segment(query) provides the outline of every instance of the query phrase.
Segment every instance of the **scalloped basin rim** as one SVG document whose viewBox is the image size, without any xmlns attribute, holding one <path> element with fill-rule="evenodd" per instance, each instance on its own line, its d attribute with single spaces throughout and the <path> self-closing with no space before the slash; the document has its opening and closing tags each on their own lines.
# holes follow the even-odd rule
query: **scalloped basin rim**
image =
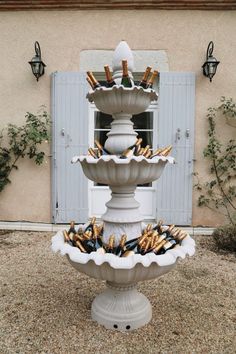
<svg viewBox="0 0 236 354">
<path fill-rule="evenodd" d="M 116 155 L 102 155 L 100 158 L 96 159 L 91 156 L 87 155 L 80 155 L 78 156 L 74 156 L 71 161 L 71 163 L 74 163 L 86 161 L 87 163 L 96 164 L 100 162 L 98 161 L 110 162 L 108 161 L 113 161 L 117 164 L 128 164 L 132 160 L 139 162 L 145 161 L 146 162 L 150 164 L 155 164 L 159 162 L 159 160 L 166 162 L 164 161 L 166 161 L 172 164 L 175 162 L 174 158 L 170 156 L 164 157 L 166 156 L 157 156 L 151 159 L 148 159 L 143 156 L 134 156 L 123 159 L 120 158 Z"/>
<path fill-rule="evenodd" d="M 129 88 L 122 85 L 115 85 L 110 88 L 104 87 L 104 86 L 96 88 L 95 90 L 91 90 L 87 93 L 86 97 L 90 102 L 94 102 L 94 101 L 93 97 L 97 94 L 96 93 L 104 92 L 104 93 L 108 92 L 117 91 L 129 92 L 134 91 L 132 92 L 142 91 L 147 94 L 150 94 L 152 100 L 157 100 L 158 96 L 158 95 L 155 90 L 151 89 L 145 89 L 139 86 L 134 86 Z"/>
<path fill-rule="evenodd" d="M 60 252 L 62 256 L 68 255 L 71 261 L 82 264 L 86 264 L 90 261 L 92 261 L 98 266 L 102 265 L 102 264 L 107 262 L 112 268 L 117 269 L 130 269 L 134 268 L 136 264 L 140 263 L 145 267 L 149 267 L 153 262 L 159 266 L 165 266 L 172 265 L 177 262 L 179 258 L 183 259 L 187 256 L 193 256 L 195 252 L 195 241 L 188 235 L 181 243 L 180 247 L 170 250 L 164 254 L 159 256 L 150 253 L 144 256 L 138 254 L 125 258 L 121 258 L 116 256 L 112 254 L 107 254 L 103 255 L 93 252 L 89 254 L 81 252 L 78 248 L 71 246 L 64 241 L 63 231 L 59 231 L 56 235 L 52 237 L 52 243 L 51 247 L 53 252 Z"/>
</svg>

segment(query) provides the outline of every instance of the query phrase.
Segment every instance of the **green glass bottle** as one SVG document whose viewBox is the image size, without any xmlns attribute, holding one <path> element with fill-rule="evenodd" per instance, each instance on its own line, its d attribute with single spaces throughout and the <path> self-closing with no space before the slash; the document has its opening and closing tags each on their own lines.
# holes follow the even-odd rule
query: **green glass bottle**
<svg viewBox="0 0 236 354">
<path fill-rule="evenodd" d="M 122 84 L 123 86 L 129 88 L 127 87 L 132 87 L 132 83 L 130 78 L 128 74 L 128 65 L 127 60 L 122 60 L 122 67 L 123 73 L 121 82 L 121 86 Z"/>
<path fill-rule="evenodd" d="M 111 87 L 117 84 L 116 83 L 114 80 L 110 71 L 110 69 L 108 65 L 105 65 L 104 68 L 106 76 L 107 83 L 106 84 L 107 87 Z"/>
<path fill-rule="evenodd" d="M 146 69 L 142 78 L 138 85 L 139 86 L 145 89 L 147 88 L 147 85 L 148 77 L 151 71 L 151 67 L 148 66 Z"/>
</svg>

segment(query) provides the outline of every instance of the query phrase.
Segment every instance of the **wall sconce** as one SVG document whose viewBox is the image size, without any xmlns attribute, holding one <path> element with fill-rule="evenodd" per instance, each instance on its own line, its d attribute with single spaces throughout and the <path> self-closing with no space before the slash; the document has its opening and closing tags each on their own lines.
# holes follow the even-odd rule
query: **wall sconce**
<svg viewBox="0 0 236 354">
<path fill-rule="evenodd" d="M 39 43 L 36 40 L 35 45 L 35 52 L 36 54 L 29 63 L 31 65 L 32 71 L 35 76 L 38 82 L 39 77 L 41 77 L 44 73 L 44 67 L 46 66 L 41 59 L 41 51 Z"/>
<path fill-rule="evenodd" d="M 206 57 L 206 60 L 202 67 L 203 69 L 203 75 L 209 78 L 211 82 L 214 75 L 215 75 L 217 68 L 217 67 L 220 62 L 214 57 L 212 55 L 214 47 L 214 44 L 211 40 L 208 45 Z"/>
</svg>

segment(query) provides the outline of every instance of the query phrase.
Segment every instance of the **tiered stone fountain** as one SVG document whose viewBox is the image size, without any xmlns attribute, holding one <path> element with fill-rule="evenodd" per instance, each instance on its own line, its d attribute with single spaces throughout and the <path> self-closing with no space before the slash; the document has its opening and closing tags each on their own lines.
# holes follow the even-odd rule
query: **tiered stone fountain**
<svg viewBox="0 0 236 354">
<path fill-rule="evenodd" d="M 126 233 L 128 240 L 139 236 L 145 226 L 139 210 L 139 204 L 134 197 L 137 185 L 151 182 L 157 180 L 161 175 L 166 164 L 174 161 L 173 157 L 164 157 L 158 156 L 148 160 L 142 156 L 135 156 L 125 159 L 120 159 L 119 155 L 127 148 L 135 143 L 137 134 L 133 129 L 133 124 L 131 120 L 133 114 L 138 114 L 145 111 L 153 100 L 157 100 L 157 93 L 151 89 L 145 90 L 139 87 L 125 88 L 120 85 L 122 72 L 121 67 L 122 58 L 128 60 L 129 74 L 132 78 L 133 64 L 133 55 L 126 42 L 122 41 L 117 47 L 114 53 L 113 66 L 113 76 L 117 84 L 111 88 L 102 87 L 88 93 L 87 97 L 101 111 L 110 115 L 114 118 L 104 147 L 114 155 L 103 155 L 98 160 L 90 156 L 76 156 L 72 159 L 73 163 L 80 162 L 87 178 L 95 182 L 109 185 L 111 192 L 111 200 L 106 204 L 107 209 L 102 218 L 104 225 L 104 233 L 103 238 L 106 243 L 110 235 L 114 233 L 117 243 L 122 235 Z M 93 252 L 89 254 L 81 253 L 79 249 L 71 246 L 64 242 L 63 232 L 59 231 L 52 239 L 52 248 L 55 252 L 60 251 L 62 255 L 66 255 L 71 265 L 76 269 L 94 278 L 106 281 L 107 289 L 95 298 L 92 304 L 92 318 L 109 329 L 115 329 L 121 331 L 129 331 L 140 327 L 151 321 L 152 311 L 149 300 L 137 290 L 136 285 L 140 281 L 156 278 L 168 272 L 175 267 L 179 258 L 183 258 L 187 255 L 193 255 L 195 250 L 195 243 L 189 235 L 183 240 L 180 247 L 170 250 L 164 254 L 158 256 L 150 252 L 144 256 L 137 254 L 124 258 L 111 254 L 100 254 Z"/>
</svg>

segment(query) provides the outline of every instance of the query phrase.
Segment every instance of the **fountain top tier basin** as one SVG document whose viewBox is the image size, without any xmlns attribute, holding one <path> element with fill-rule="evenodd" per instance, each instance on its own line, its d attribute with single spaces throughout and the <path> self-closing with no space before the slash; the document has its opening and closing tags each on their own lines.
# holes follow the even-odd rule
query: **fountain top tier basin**
<svg viewBox="0 0 236 354">
<path fill-rule="evenodd" d="M 167 162 L 174 163 L 173 157 L 157 156 L 151 159 L 147 159 L 143 156 L 134 156 L 126 159 L 122 159 L 114 155 L 103 155 L 98 160 L 90 156 L 76 156 L 72 158 L 72 163 L 80 162 L 84 173 L 88 179 L 98 183 L 107 184 L 111 186 L 128 186 L 153 182 L 160 177 Z"/>
<path fill-rule="evenodd" d="M 97 108 L 102 112 L 108 114 L 114 115 L 118 115 L 124 113 L 129 115 L 142 113 L 148 108 L 151 102 L 157 100 L 158 96 L 154 90 L 150 89 L 144 89 L 141 87 L 134 86 L 130 88 L 127 88 L 121 85 L 116 85 L 110 88 L 101 87 L 89 92 L 87 95 L 89 102 L 94 102 Z"/>
</svg>

